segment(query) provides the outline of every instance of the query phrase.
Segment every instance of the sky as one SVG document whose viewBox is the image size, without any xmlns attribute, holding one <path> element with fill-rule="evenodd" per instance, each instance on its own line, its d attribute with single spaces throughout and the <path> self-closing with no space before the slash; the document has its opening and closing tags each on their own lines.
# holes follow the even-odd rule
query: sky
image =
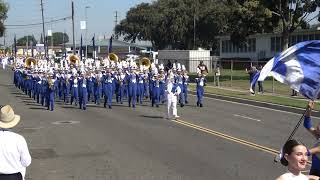
<svg viewBox="0 0 320 180">
<path fill-rule="evenodd" d="M 74 4 L 75 20 L 75 38 L 77 42 L 79 41 L 82 33 L 84 41 L 87 33 L 87 41 L 90 41 L 94 34 L 98 37 L 96 38 L 105 36 L 107 38 L 112 35 L 115 24 L 115 17 L 117 11 L 118 19 L 118 23 L 125 18 L 127 11 L 131 8 L 141 3 L 150 3 L 154 0 L 73 0 Z M 23 27 L 9 26 L 12 25 L 23 25 L 42 22 L 41 9 L 41 0 L 2 0 L 9 5 L 8 17 L 5 21 L 5 25 L 9 25 L 7 27 L 5 40 L 7 45 L 13 43 L 14 35 L 16 35 L 17 39 L 26 35 L 34 35 L 37 40 L 39 40 L 42 29 L 42 24 L 34 26 L 27 26 Z M 45 22 L 61 19 L 67 17 L 71 17 L 71 4 L 72 0 L 43 0 L 44 18 Z M 72 40 L 72 23 L 71 19 L 66 19 L 68 20 L 45 24 L 45 34 L 50 29 L 54 32 L 66 32 L 69 36 L 70 43 Z M 80 21 L 84 21 L 87 16 L 87 30 L 80 30 Z M 0 44 L 3 44 L 5 38 L 0 38 Z"/>
</svg>

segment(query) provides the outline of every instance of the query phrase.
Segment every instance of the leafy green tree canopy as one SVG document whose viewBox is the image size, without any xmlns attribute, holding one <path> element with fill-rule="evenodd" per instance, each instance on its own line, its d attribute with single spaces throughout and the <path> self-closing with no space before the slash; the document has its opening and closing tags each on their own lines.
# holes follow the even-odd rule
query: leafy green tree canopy
<svg viewBox="0 0 320 180">
<path fill-rule="evenodd" d="M 9 8 L 8 4 L 6 3 L 2 0 L 0 0 L 0 37 L 2 37 L 5 31 L 5 29 L 4 22 L 7 17 L 8 8 Z"/>
<path fill-rule="evenodd" d="M 320 1 L 318 0 L 248 0 L 228 0 L 227 3 L 231 9 L 230 13 L 232 14 L 229 19 L 229 27 L 228 31 L 232 35 L 231 37 L 234 42 L 242 42 L 244 38 L 250 34 L 256 33 L 269 32 L 274 32 L 282 34 L 282 49 L 286 49 L 288 46 L 288 39 L 290 34 L 294 31 L 299 28 L 308 28 L 310 20 L 315 18 L 309 16 L 312 14 L 319 14 L 317 7 L 320 7 Z"/>
<path fill-rule="evenodd" d="M 127 14 L 125 19 L 121 21 L 119 25 L 115 29 L 117 35 L 122 35 L 126 41 L 147 40 L 151 41 L 156 49 L 161 49 L 170 47 L 173 49 L 191 49 L 195 46 L 206 47 L 211 47 L 214 41 L 213 37 L 222 31 L 225 22 L 224 13 L 225 7 L 221 7 L 220 5 L 224 5 L 219 1 L 211 0 L 200 0 L 196 1 L 192 0 L 158 0 L 150 4 L 144 3 L 138 5 L 130 9 Z"/>
<path fill-rule="evenodd" d="M 69 37 L 66 33 L 60 32 L 54 32 L 53 34 L 52 32 L 52 37 L 48 36 L 50 37 L 46 37 L 48 38 L 48 45 L 50 46 L 52 44 L 51 41 L 52 40 L 54 46 L 60 45 L 64 43 L 69 42 Z"/>
<path fill-rule="evenodd" d="M 17 39 L 17 45 L 20 46 L 27 46 L 27 44 L 28 42 L 30 46 L 33 42 L 33 45 L 36 45 L 37 42 L 35 38 L 33 37 L 35 36 L 29 35 L 27 36 L 25 36 L 21 38 Z"/>
</svg>

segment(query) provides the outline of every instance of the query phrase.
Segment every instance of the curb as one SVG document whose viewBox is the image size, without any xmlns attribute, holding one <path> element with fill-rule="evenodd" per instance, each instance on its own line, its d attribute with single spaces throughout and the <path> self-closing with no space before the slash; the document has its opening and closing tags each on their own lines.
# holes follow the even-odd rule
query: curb
<svg viewBox="0 0 320 180">
<path fill-rule="evenodd" d="M 223 100 L 241 103 L 251 105 L 263 107 L 272 109 L 290 112 L 300 114 L 302 115 L 304 113 L 305 109 L 294 107 L 276 104 L 264 102 L 257 101 L 244 99 L 236 97 L 225 96 L 216 94 L 208 93 L 204 93 L 204 96 L 207 97 Z M 320 117 L 320 112 L 318 111 L 313 111 L 313 112 L 312 116 L 316 117 Z M 196 95 L 196 91 L 189 91 L 190 94 Z"/>
</svg>

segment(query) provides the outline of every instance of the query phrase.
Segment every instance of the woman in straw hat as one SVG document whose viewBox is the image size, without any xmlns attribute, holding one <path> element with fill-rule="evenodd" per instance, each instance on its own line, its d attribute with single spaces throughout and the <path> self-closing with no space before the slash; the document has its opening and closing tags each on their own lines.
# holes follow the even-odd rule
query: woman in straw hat
<svg viewBox="0 0 320 180">
<path fill-rule="evenodd" d="M 26 141 L 23 136 L 20 135 L 9 130 L 18 124 L 20 120 L 20 115 L 15 115 L 13 110 L 10 105 L 6 105 L 1 108 L 0 113 L 0 172 L 0 180 L 22 180 L 25 174 L 26 168 L 28 166 L 31 164 L 31 158 Z"/>
</svg>

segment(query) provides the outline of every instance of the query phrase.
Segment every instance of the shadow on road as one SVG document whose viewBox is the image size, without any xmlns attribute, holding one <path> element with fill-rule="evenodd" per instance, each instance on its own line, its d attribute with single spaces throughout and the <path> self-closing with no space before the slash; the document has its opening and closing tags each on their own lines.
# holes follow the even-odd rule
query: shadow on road
<svg viewBox="0 0 320 180">
<path fill-rule="evenodd" d="M 163 119 L 163 116 L 152 116 L 144 115 L 140 115 L 140 117 L 150 118 L 154 118 Z"/>
<path fill-rule="evenodd" d="M 29 109 L 40 110 L 46 110 L 48 108 L 44 107 L 29 107 Z"/>
</svg>

